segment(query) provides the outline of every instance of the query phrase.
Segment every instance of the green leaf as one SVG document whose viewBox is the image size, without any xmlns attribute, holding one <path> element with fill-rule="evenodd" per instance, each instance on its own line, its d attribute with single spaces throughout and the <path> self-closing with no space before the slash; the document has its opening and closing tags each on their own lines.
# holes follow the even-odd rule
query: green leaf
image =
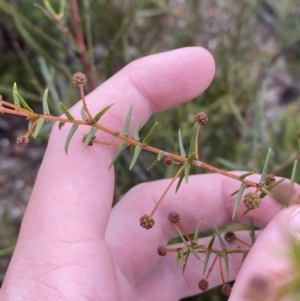
<svg viewBox="0 0 300 301">
<path fill-rule="evenodd" d="M 185 256 L 183 268 L 182 275 L 184 274 L 187 264 L 189 255 L 190 255 L 190 249 L 189 249 L 185 252 Z"/>
<path fill-rule="evenodd" d="M 181 156 L 186 157 L 186 153 L 184 149 L 182 138 L 180 128 L 178 132 L 178 137 L 180 152 Z"/>
<path fill-rule="evenodd" d="M 293 187 L 295 182 L 295 178 L 297 169 L 297 165 L 298 161 L 297 158 L 294 162 L 292 173 L 290 181 L 290 185 Z"/>
<path fill-rule="evenodd" d="M 238 178 L 241 180 L 243 180 L 247 177 L 256 173 L 252 171 L 249 172 L 247 172 L 243 174 Z"/>
<path fill-rule="evenodd" d="M 92 121 L 93 123 L 97 123 L 104 114 L 110 109 L 113 104 L 112 104 L 110 105 L 109 105 L 104 108 L 98 113 L 94 116 Z"/>
<path fill-rule="evenodd" d="M 14 83 L 13 88 L 13 95 L 14 105 L 18 107 L 20 107 L 20 104 L 19 99 L 16 94 L 17 90 L 17 85 L 18 84 Z"/>
<path fill-rule="evenodd" d="M 188 183 L 188 179 L 190 170 L 191 164 L 187 162 L 185 162 L 184 165 L 184 170 L 185 182 Z"/>
<path fill-rule="evenodd" d="M 147 172 L 148 171 L 154 167 L 159 161 L 157 159 L 147 168 Z"/>
<path fill-rule="evenodd" d="M 242 183 L 239 189 L 235 202 L 233 211 L 232 216 L 232 220 L 234 220 L 235 215 L 240 202 L 243 194 L 245 190 L 247 187 L 247 185 L 243 183 Z"/>
<path fill-rule="evenodd" d="M 19 93 L 17 90 L 17 85 L 18 84 L 14 83 L 13 90 L 13 94 L 14 104 L 19 107 L 21 106 L 28 111 L 33 112 L 33 111 L 28 105 L 21 95 Z"/>
<path fill-rule="evenodd" d="M 197 226 L 193 237 L 194 242 L 197 244 L 198 239 L 199 235 L 200 228 L 202 221 L 200 221 Z"/>
<path fill-rule="evenodd" d="M 139 133 L 141 126 L 142 120 L 140 120 L 137 125 L 134 132 L 134 139 L 138 141 L 139 141 L 140 137 L 139 138 Z"/>
<path fill-rule="evenodd" d="M 190 154 L 187 161 L 188 163 L 192 163 L 195 158 L 195 152 L 194 152 Z"/>
<path fill-rule="evenodd" d="M 159 120 L 157 120 L 152 127 L 145 138 L 144 137 L 143 143 L 144 145 L 148 145 L 150 142 L 153 136 L 155 128 L 156 128 L 159 122 Z"/>
<path fill-rule="evenodd" d="M 198 124 L 196 123 L 195 122 L 192 134 L 192 138 L 191 139 L 189 151 L 188 156 L 189 158 L 194 152 L 195 154 L 195 143 L 197 132 L 197 130 Z"/>
<path fill-rule="evenodd" d="M 226 250 L 226 246 L 222 238 L 216 225 L 215 224 L 215 229 L 218 239 L 223 250 Z"/>
<path fill-rule="evenodd" d="M 112 167 L 115 162 L 123 150 L 124 150 L 130 145 L 124 142 L 117 151 L 112 160 L 108 168 L 108 170 Z"/>
<path fill-rule="evenodd" d="M 68 149 L 70 142 L 72 138 L 79 126 L 75 124 L 73 124 L 68 134 L 65 144 L 65 151 L 68 156 Z"/>
<path fill-rule="evenodd" d="M 185 175 L 184 171 L 182 171 L 179 178 L 176 188 L 175 192 L 177 193 L 177 192 L 180 187 Z"/>
<path fill-rule="evenodd" d="M 191 245 L 189 249 L 192 254 L 200 261 L 203 261 L 201 259 L 195 250 Z"/>
<path fill-rule="evenodd" d="M 130 126 L 131 118 L 132 114 L 133 106 L 131 106 L 127 114 L 126 120 L 123 133 L 125 136 L 129 136 L 130 130 Z"/>
<path fill-rule="evenodd" d="M 267 156 L 265 162 L 261 176 L 260 181 L 260 183 L 265 183 L 268 170 L 268 167 L 271 154 L 272 150 L 273 149 L 269 148 Z"/>
<path fill-rule="evenodd" d="M 34 133 L 31 135 L 35 138 L 36 138 L 40 131 L 45 121 L 45 119 L 43 118 L 39 118 L 37 122 L 37 124 L 35 128 Z"/>
<path fill-rule="evenodd" d="M 180 258 L 179 252 L 177 252 L 177 254 L 174 268 L 174 272 L 176 272 L 177 271 Z"/>
<path fill-rule="evenodd" d="M 251 221 L 250 236 L 252 244 L 253 245 L 254 245 L 256 238 L 254 224 L 253 225 L 253 220 L 251 220 Z"/>
<path fill-rule="evenodd" d="M 50 113 L 48 105 L 48 89 L 46 89 L 44 93 L 42 102 L 43 106 L 43 111 L 44 115 L 50 115 Z"/>
<path fill-rule="evenodd" d="M 65 122 L 59 122 L 58 128 L 61 130 L 61 129 L 65 124 Z"/>
<path fill-rule="evenodd" d="M 185 262 L 185 258 L 183 252 L 183 251 L 181 248 L 179 251 L 180 258 L 182 261 L 184 265 Z"/>
<path fill-rule="evenodd" d="M 227 279 L 228 282 L 229 280 L 229 262 L 227 254 L 226 253 L 224 259 L 225 263 L 225 267 Z"/>
<path fill-rule="evenodd" d="M 164 156 L 165 158 L 166 154 L 165 152 L 160 150 L 158 154 L 157 159 L 159 162 Z"/>
<path fill-rule="evenodd" d="M 204 277 L 207 269 L 207 268 L 209 260 L 211 253 L 212 252 L 208 251 L 206 252 L 206 256 L 203 269 L 203 275 Z M 216 235 L 214 233 L 208 245 L 208 249 L 211 249 L 213 245 Z"/>
<path fill-rule="evenodd" d="M 130 165 L 129 169 L 130 171 L 136 162 L 142 149 L 140 146 L 136 146 L 134 150 L 134 152 L 132 160 Z"/>
<path fill-rule="evenodd" d="M 74 118 L 68 110 L 61 101 L 59 104 L 61 109 L 66 116 L 68 120 L 73 121 L 74 119 Z"/>
<path fill-rule="evenodd" d="M 80 112 L 81 114 L 82 120 L 87 121 L 88 119 L 88 117 L 85 111 L 83 105 Z"/>
<path fill-rule="evenodd" d="M 98 129 L 96 127 L 92 126 L 86 138 L 85 139 L 83 150 L 84 151 L 92 140 L 94 136 Z"/>
</svg>

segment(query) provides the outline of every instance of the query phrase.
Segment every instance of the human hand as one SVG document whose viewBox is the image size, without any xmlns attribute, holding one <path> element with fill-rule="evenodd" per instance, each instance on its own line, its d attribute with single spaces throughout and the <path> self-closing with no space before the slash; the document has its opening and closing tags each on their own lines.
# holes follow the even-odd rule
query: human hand
<svg viewBox="0 0 300 301">
<path fill-rule="evenodd" d="M 179 212 L 186 230 L 192 232 L 199 220 L 203 220 L 201 230 L 211 229 L 215 224 L 220 226 L 230 222 L 234 200 L 228 196 L 240 185 L 236 181 L 216 175 L 205 175 L 190 177 L 189 184 L 182 186 L 177 194 L 171 191 L 166 197 L 155 216 L 155 226 L 149 232 L 139 226 L 139 218 L 150 211 L 166 187 L 168 180 L 142 184 L 134 188 L 111 210 L 114 182 L 113 171 L 106 171 L 114 152 L 111 147 L 99 146 L 90 147 L 83 154 L 81 138 L 86 129 L 79 129 L 71 143 L 68 156 L 64 154 L 63 146 L 68 130 L 67 125 L 59 132 L 55 127 L 51 135 L 46 153 L 24 217 L 18 242 L 0 294 L 0 300 L 110 300 L 174 300 L 200 292 L 197 285 L 201 277 L 201 263 L 189 263 L 183 276 L 173 272 L 174 256 L 159 257 L 156 251 L 158 246 L 165 245 L 170 238 L 176 234 L 172 225 L 168 223 L 167 216 L 171 211 Z M 122 130 L 128 109 L 133 104 L 132 126 L 142 119 L 145 123 L 152 113 L 164 110 L 195 97 L 204 91 L 211 82 L 214 72 L 214 61 L 204 49 L 194 47 L 182 49 L 147 57 L 133 62 L 89 95 L 87 99 L 89 110 L 94 113 L 112 102 L 116 104 L 101 118 L 101 123 L 117 131 Z M 255 225 L 263 227 L 270 223 L 260 236 L 239 273 L 241 260 L 237 260 L 238 255 L 230 256 L 230 269 L 232 280 L 238 275 L 230 300 L 242 300 L 251 278 L 263 271 L 269 277 L 289 268 L 288 261 L 283 259 L 279 262 L 274 248 L 280 244 L 284 251 L 288 252 L 289 220 L 296 208 L 285 209 L 276 215 L 280 208 L 272 200 L 265 198 L 260 208 L 249 213 L 248 217 L 238 218 L 239 222 L 248 223 L 252 217 Z M 210 288 L 221 283 L 219 272 L 216 268 L 209 279 Z M 81 104 L 77 104 L 72 110 L 73 115 L 78 118 Z M 101 140 L 113 139 L 98 131 L 97 138 Z"/>
</svg>

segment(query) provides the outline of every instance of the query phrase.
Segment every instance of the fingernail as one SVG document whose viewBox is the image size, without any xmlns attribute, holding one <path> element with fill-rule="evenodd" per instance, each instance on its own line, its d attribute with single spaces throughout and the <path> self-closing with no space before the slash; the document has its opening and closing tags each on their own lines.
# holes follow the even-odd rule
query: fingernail
<svg viewBox="0 0 300 301">
<path fill-rule="evenodd" d="M 297 208 L 293 214 L 292 215 L 290 219 L 290 233 L 296 238 L 300 240 L 300 208 Z"/>
</svg>

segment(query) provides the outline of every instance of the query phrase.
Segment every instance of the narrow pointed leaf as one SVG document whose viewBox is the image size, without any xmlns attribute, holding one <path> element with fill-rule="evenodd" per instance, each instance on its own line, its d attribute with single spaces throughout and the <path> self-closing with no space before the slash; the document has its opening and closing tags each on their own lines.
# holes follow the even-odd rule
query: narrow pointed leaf
<svg viewBox="0 0 300 301">
<path fill-rule="evenodd" d="M 68 110 L 61 101 L 59 104 L 61 109 L 66 116 L 68 120 L 73 121 L 74 119 L 74 118 Z"/>
<path fill-rule="evenodd" d="M 238 207 L 240 203 L 242 196 L 244 192 L 247 187 L 247 185 L 243 183 L 242 183 L 239 190 L 237 195 L 236 198 L 233 211 L 232 215 L 232 219 L 233 221 Z"/>
<path fill-rule="evenodd" d="M 295 182 L 295 178 L 297 169 L 297 164 L 298 160 L 296 159 L 294 162 L 292 173 L 290 181 L 290 185 L 293 187 Z"/>
<path fill-rule="evenodd" d="M 178 137 L 180 152 L 181 156 L 186 157 L 186 153 L 184 149 L 182 138 L 180 128 L 178 132 Z"/>
<path fill-rule="evenodd" d="M 190 251 L 198 260 L 202 262 L 201 258 L 199 256 L 195 250 L 191 245 L 189 249 Z"/>
<path fill-rule="evenodd" d="M 28 111 L 33 112 L 33 111 L 26 102 L 23 98 L 19 93 L 18 91 L 15 91 L 15 94 L 19 101 L 19 102 L 23 108 L 27 110 Z"/>
<path fill-rule="evenodd" d="M 65 122 L 59 122 L 58 128 L 61 129 L 65 124 Z"/>
<path fill-rule="evenodd" d="M 142 149 L 140 146 L 136 146 L 134 150 L 134 152 L 131 163 L 129 169 L 130 171 L 136 162 L 139 156 Z"/>
<path fill-rule="evenodd" d="M 148 145 L 150 142 L 153 136 L 155 129 L 157 126 L 159 122 L 159 120 L 157 120 L 152 127 L 145 138 L 144 137 L 143 144 Z"/>
<path fill-rule="evenodd" d="M 20 103 L 19 99 L 16 94 L 17 90 L 17 85 L 18 84 L 14 83 L 13 88 L 13 95 L 14 105 L 18 107 L 20 107 Z"/>
<path fill-rule="evenodd" d="M 240 189 L 237 189 L 237 190 L 233 192 L 230 196 L 233 196 L 238 193 Z"/>
<path fill-rule="evenodd" d="M 272 150 L 273 149 L 269 148 L 267 156 L 265 162 L 261 176 L 260 181 L 260 183 L 265 183 L 268 170 L 268 167 L 271 154 Z"/>
<path fill-rule="evenodd" d="M 192 163 L 195 158 L 195 152 L 194 152 L 190 154 L 187 161 L 188 163 Z"/>
<path fill-rule="evenodd" d="M 176 188 L 175 193 L 176 191 L 176 194 L 179 189 L 183 180 L 185 175 L 184 171 L 182 171 L 179 177 L 179 178 Z"/>
<path fill-rule="evenodd" d="M 226 250 L 226 246 L 222 238 L 216 225 L 215 224 L 215 229 L 218 239 L 223 250 Z"/>
<path fill-rule="evenodd" d="M 196 149 L 195 151 L 195 142 L 197 133 L 197 129 L 198 125 L 199 124 L 195 123 L 192 134 L 190 145 L 188 156 L 189 158 L 194 152 L 195 154 Z"/>
<path fill-rule="evenodd" d="M 185 162 L 184 165 L 184 170 L 185 182 L 188 183 L 188 179 L 191 165 L 189 164 L 191 163 Z"/>
<path fill-rule="evenodd" d="M 130 132 L 130 126 L 131 118 L 132 114 L 133 106 L 131 106 L 127 114 L 126 120 L 123 133 L 126 136 L 128 136 Z"/>
<path fill-rule="evenodd" d="M 92 121 L 93 123 L 97 123 L 104 114 L 110 109 L 113 104 L 112 104 L 110 105 L 109 105 L 104 108 L 98 113 L 94 116 Z"/>
<path fill-rule="evenodd" d="M 197 226 L 193 237 L 194 242 L 197 244 L 198 239 L 199 235 L 199 233 L 202 221 L 200 221 Z"/>
<path fill-rule="evenodd" d="M 182 241 L 186 247 L 190 247 L 189 246 L 186 240 L 178 227 L 178 226 L 175 225 L 175 227 L 177 231 L 178 232 L 180 237 Z"/>
<path fill-rule="evenodd" d="M 140 137 L 139 138 L 139 133 L 141 126 L 142 120 L 140 120 L 137 125 L 134 132 L 134 139 L 138 141 L 139 141 Z"/>
<path fill-rule="evenodd" d="M 157 159 L 159 162 L 162 158 L 166 156 L 166 153 L 163 151 L 159 151 L 157 158 Z"/>
<path fill-rule="evenodd" d="M 174 272 L 176 272 L 177 271 L 180 258 L 179 252 L 177 252 L 177 254 L 174 268 Z"/>
<path fill-rule="evenodd" d="M 85 111 L 83 105 L 80 112 L 81 114 L 82 120 L 84 120 L 84 121 L 88 120 L 88 117 Z"/>
<path fill-rule="evenodd" d="M 255 230 L 254 227 L 253 220 L 251 220 L 251 221 L 250 236 L 252 244 L 253 246 L 256 240 Z"/>
<path fill-rule="evenodd" d="M 181 259 L 184 265 L 185 262 L 185 256 L 184 258 L 183 250 L 179 250 L 180 259 Z"/>
<path fill-rule="evenodd" d="M 71 140 L 73 136 L 78 128 L 78 125 L 74 124 L 73 124 L 68 134 L 65 144 L 65 151 L 68 156 L 68 148 Z"/>
<path fill-rule="evenodd" d="M 110 164 L 108 168 L 108 170 L 111 168 L 121 153 L 123 151 L 129 146 L 128 144 L 124 142 L 117 151 Z"/>
<path fill-rule="evenodd" d="M 263 192 L 264 196 L 267 195 L 268 195 L 272 196 L 271 192 L 266 189 L 267 188 L 261 187 L 261 191 Z"/>
<path fill-rule="evenodd" d="M 243 217 L 244 216 L 248 213 L 251 209 L 246 208 L 246 209 L 241 216 Z"/>
<path fill-rule="evenodd" d="M 187 250 L 185 254 L 185 256 L 183 268 L 182 275 L 184 274 L 187 264 L 190 253 L 190 250 Z"/>
<path fill-rule="evenodd" d="M 84 151 L 92 140 L 97 131 L 97 128 L 93 126 L 92 126 L 86 138 L 85 139 L 84 145 L 83 147 L 83 151 Z"/>
<path fill-rule="evenodd" d="M 151 170 L 159 161 L 156 159 L 147 169 L 147 171 Z"/>
<path fill-rule="evenodd" d="M 40 131 L 45 121 L 45 119 L 43 118 L 39 118 L 36 125 L 34 132 L 32 135 L 35 139 L 36 138 Z"/>
<path fill-rule="evenodd" d="M 245 173 L 240 176 L 239 179 L 242 180 L 243 180 L 247 177 L 256 173 L 252 171 L 249 172 Z"/>
<path fill-rule="evenodd" d="M 44 115 L 50 115 L 50 111 L 48 105 L 48 89 L 46 89 L 43 96 L 43 102 L 42 100 L 43 106 L 43 111 Z"/>
<path fill-rule="evenodd" d="M 204 277 L 207 269 L 207 268 L 209 260 L 211 253 L 212 252 L 208 251 L 206 252 L 206 256 L 203 269 L 203 275 Z M 211 239 L 208 245 L 208 249 L 211 249 L 215 240 L 216 235 L 214 234 Z"/>
<path fill-rule="evenodd" d="M 229 281 L 229 262 L 227 254 L 226 255 L 224 258 L 225 266 L 226 273 L 227 281 Z"/>
</svg>

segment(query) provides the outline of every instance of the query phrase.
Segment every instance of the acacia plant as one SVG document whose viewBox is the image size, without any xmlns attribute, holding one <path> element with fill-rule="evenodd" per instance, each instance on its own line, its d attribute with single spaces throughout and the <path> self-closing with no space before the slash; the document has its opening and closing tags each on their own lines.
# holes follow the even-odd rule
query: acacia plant
<svg viewBox="0 0 300 301">
<path fill-rule="evenodd" d="M 67 156 L 70 143 L 75 133 L 80 126 L 90 126 L 90 131 L 82 136 L 83 150 L 96 144 L 120 147 L 108 166 L 109 170 L 123 151 L 128 147 L 132 148 L 132 159 L 129 169 L 134 166 L 142 150 L 156 154 L 156 160 L 149 166 L 148 170 L 161 161 L 165 166 L 174 165 L 178 166 L 177 171 L 158 200 L 150 213 L 146 212 L 140 219 L 140 226 L 146 229 L 151 229 L 155 224 L 155 213 L 172 186 L 176 184 L 176 193 L 184 180 L 188 184 L 190 170 L 195 169 L 204 169 L 240 181 L 240 187 L 237 191 L 233 191 L 231 195 L 237 195 L 232 215 L 233 222 L 238 208 L 242 200 L 246 208 L 243 215 L 259 207 L 265 196 L 270 195 L 276 199 L 274 192 L 285 179 L 276 179 L 274 175 L 268 174 L 268 165 L 272 150 L 269 149 L 261 175 L 260 180 L 256 182 L 246 179 L 255 172 L 247 172 L 239 175 L 220 169 L 201 161 L 199 157 L 198 138 L 202 128 L 208 123 L 208 118 L 204 112 L 200 112 L 195 115 L 192 135 L 190 139 L 190 146 L 187 153 L 184 147 L 180 130 L 178 132 L 178 139 L 180 154 L 171 153 L 150 145 L 151 139 L 159 122 L 156 121 L 146 136 L 142 140 L 139 135 L 142 119 L 136 124 L 133 136 L 130 135 L 131 115 L 134 108 L 130 106 L 122 134 L 100 123 L 101 118 L 110 108 L 113 104 L 107 106 L 93 116 L 89 110 L 85 98 L 84 86 L 87 80 L 85 75 L 79 72 L 73 75 L 72 83 L 79 89 L 82 101 L 81 119 L 75 119 L 63 103 L 59 103 L 64 114 L 63 118 L 51 115 L 47 100 L 49 90 L 45 91 L 42 102 L 43 106 L 43 114 L 39 114 L 33 111 L 18 91 L 15 83 L 13 89 L 13 103 L 7 102 L 0 97 L 0 113 L 22 116 L 28 120 L 29 125 L 26 133 L 17 138 L 16 144 L 21 147 L 25 147 L 29 143 L 29 139 L 37 137 L 45 122 L 57 122 L 60 130 L 67 122 L 73 125 L 67 135 L 64 147 Z M 171 240 L 167 246 L 158 246 L 157 252 L 161 257 L 173 252 L 177 254 L 175 265 L 175 271 L 181 261 L 184 273 L 190 254 L 204 263 L 202 275 L 199 275 L 198 285 L 200 290 L 204 291 L 209 288 L 209 276 L 214 266 L 218 263 L 221 277 L 223 283 L 222 292 L 225 296 L 230 296 L 231 288 L 229 282 L 229 264 L 228 257 L 233 253 L 242 254 L 244 259 L 252 246 L 238 237 L 234 232 L 228 231 L 222 236 L 216 225 L 215 232 L 207 245 L 198 244 L 198 239 L 201 232 L 201 220 L 193 233 L 189 235 L 180 222 L 180 213 L 170 212 L 168 218 L 177 230 L 179 236 Z M 277 201 L 283 206 L 287 206 L 291 203 L 300 203 L 292 194 L 299 155 L 294 163 L 294 167 L 289 186 L 290 196 L 283 201 L 278 197 Z M 118 138 L 120 142 L 99 141 L 96 136 L 97 131 L 101 131 Z M 255 225 L 251 224 L 250 231 L 252 245 L 255 239 Z M 230 243 L 237 241 L 241 244 L 237 247 L 230 248 Z M 214 247 L 216 237 L 221 248 Z M 172 246 L 176 242 L 181 242 L 181 246 Z M 252 188 L 251 192 L 244 193 L 248 188 Z M 210 264 L 211 254 L 214 258 Z"/>
</svg>

